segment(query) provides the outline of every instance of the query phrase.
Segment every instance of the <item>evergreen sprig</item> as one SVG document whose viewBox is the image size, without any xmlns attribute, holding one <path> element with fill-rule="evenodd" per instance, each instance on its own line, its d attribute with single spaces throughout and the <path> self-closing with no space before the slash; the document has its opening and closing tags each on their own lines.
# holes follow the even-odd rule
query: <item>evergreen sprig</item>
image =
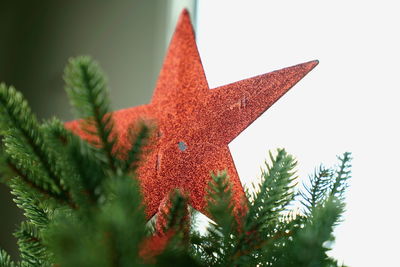
<svg viewBox="0 0 400 267">
<path fill-rule="evenodd" d="M 247 231 L 261 231 L 268 227 L 268 222 L 274 224 L 279 217 L 281 212 L 285 210 L 294 197 L 293 188 L 295 184 L 293 183 L 297 177 L 295 174 L 294 169 L 297 163 L 292 156 L 287 153 L 284 149 L 278 149 L 276 157 L 273 157 L 271 151 L 270 154 L 271 165 L 265 162 L 266 170 L 262 170 L 262 178 L 258 187 L 250 197 L 254 199 L 251 203 L 246 222 L 246 227 Z"/>
<path fill-rule="evenodd" d="M 12 260 L 10 256 L 7 252 L 2 249 L 0 249 L 0 267 L 14 267 L 17 265 Z"/>
<path fill-rule="evenodd" d="M 89 57 L 85 56 L 71 59 L 65 70 L 64 79 L 66 83 L 66 90 L 70 99 L 71 103 L 75 108 L 79 116 L 85 118 L 81 123 L 84 130 L 92 136 L 96 137 L 96 140 L 91 140 L 94 144 L 100 147 L 111 170 L 115 172 L 118 164 L 114 153 L 116 138 L 112 135 L 113 123 L 112 114 L 110 108 L 107 83 L 104 75 L 98 64 Z"/>
<path fill-rule="evenodd" d="M 304 192 L 300 190 L 300 194 L 302 198 L 301 202 L 305 208 L 308 213 L 312 212 L 317 206 L 318 203 L 321 203 L 326 196 L 329 189 L 332 183 L 331 174 L 331 170 L 326 168 L 321 165 L 318 171 L 315 169 L 313 176 L 309 176 L 309 185 L 303 182 Z"/>
<path fill-rule="evenodd" d="M 218 227 L 222 234 L 228 237 L 230 233 L 235 232 L 236 222 L 231 215 L 233 212 L 232 191 L 230 182 L 228 176 L 226 172 L 221 172 L 216 174 L 212 173 L 208 188 L 208 201 L 207 208 L 209 213 L 211 217 L 215 223 L 213 225 Z"/>
<path fill-rule="evenodd" d="M 47 262 L 48 257 L 49 257 L 47 248 L 43 245 L 43 241 L 41 236 L 41 232 L 39 228 L 33 224 L 29 222 L 22 222 L 18 231 L 14 235 L 18 240 L 18 244 L 21 255 L 22 262 L 23 262 L 28 266 L 47 266 L 51 265 Z"/>
<path fill-rule="evenodd" d="M 76 201 L 80 203 L 80 207 L 84 209 L 88 208 L 88 205 L 95 204 L 97 203 L 101 195 L 104 180 L 106 179 L 106 175 L 102 159 L 99 155 L 99 148 L 94 147 L 65 129 L 62 122 L 56 119 L 53 119 L 41 125 L 46 133 L 46 137 L 57 147 L 57 154 L 60 159 L 60 164 L 66 176 L 69 177 L 68 182 L 71 195 Z M 81 193 L 85 191 L 85 195 Z"/>
<path fill-rule="evenodd" d="M 4 136 L 3 140 L 5 151 L 8 155 L 7 160 L 7 165 L 18 174 L 21 179 L 39 192 L 47 195 L 59 201 L 73 205 L 70 200 L 67 191 L 59 174 L 58 166 L 53 151 L 47 142 L 36 118 L 21 93 L 17 92 L 13 87 L 8 87 L 4 84 L 0 84 L 0 120 L 1 132 Z"/>
<path fill-rule="evenodd" d="M 46 227 L 49 223 L 49 209 L 46 209 L 42 203 L 39 195 L 35 194 L 36 192 L 29 188 L 27 188 L 25 183 L 19 178 L 14 178 L 10 183 L 11 193 L 15 196 L 14 201 L 18 207 L 22 209 L 26 218 L 27 218 L 29 222 L 38 227 Z"/>
<path fill-rule="evenodd" d="M 145 153 L 144 148 L 147 144 L 153 130 L 151 126 L 145 122 L 142 121 L 130 128 L 128 137 L 131 143 L 131 148 L 127 152 L 127 157 L 126 161 L 121 164 L 121 168 L 126 172 L 134 172 L 137 168 L 140 162 L 141 156 Z"/>
<path fill-rule="evenodd" d="M 23 210 L 26 218 L 15 233 L 20 251 L 20 262 L 14 262 L 6 252 L 0 249 L 0 267 L 64 266 L 227 266 L 338 266 L 337 262 L 326 255 L 333 241 L 333 229 L 343 219 L 345 191 L 350 177 L 351 156 L 348 152 L 339 158 L 340 164 L 335 168 L 320 167 L 300 192 L 296 195 L 296 160 L 282 148 L 269 155 L 270 159 L 252 193 L 247 193 L 248 200 L 238 209 L 233 204 L 232 187 L 227 172 L 219 172 L 211 175 L 207 190 L 207 214 L 212 220 L 206 228 L 206 235 L 191 226 L 190 192 L 183 192 L 178 188 L 170 193 L 158 215 L 154 231 L 146 223 L 145 209 L 138 181 L 135 172 L 151 138 L 152 127 L 142 121 L 130 126 L 128 130 L 130 145 L 126 151 L 118 151 L 118 141 L 109 102 L 107 84 L 100 67 L 90 57 L 80 57 L 70 60 L 65 72 L 66 88 L 71 101 L 82 118 L 81 125 L 89 136 L 90 142 L 81 139 L 66 129 L 61 121 L 53 119 L 40 124 L 19 92 L 11 87 L 0 84 L 0 132 L 3 136 L 3 152 L 0 159 L 11 170 L 2 174 L 11 175 L 3 179 L 10 187 L 16 204 Z M 298 197 L 303 206 L 300 210 L 293 209 Z"/>
<path fill-rule="evenodd" d="M 229 255 L 232 254 L 233 244 L 238 235 L 239 228 L 236 220 L 234 216 L 234 212 L 231 185 L 227 173 L 224 171 L 216 174 L 212 173 L 208 188 L 207 210 L 212 220 L 207 230 L 208 234 L 205 238 L 201 238 L 196 242 L 196 246 L 194 252 L 204 260 L 210 266 L 228 266 Z"/>
</svg>

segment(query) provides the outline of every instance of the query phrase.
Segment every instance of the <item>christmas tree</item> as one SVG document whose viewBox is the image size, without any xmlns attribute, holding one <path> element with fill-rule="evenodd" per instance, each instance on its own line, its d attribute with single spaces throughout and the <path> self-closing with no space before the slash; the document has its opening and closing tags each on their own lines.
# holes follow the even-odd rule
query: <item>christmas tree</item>
<svg viewBox="0 0 400 267">
<path fill-rule="evenodd" d="M 301 186 L 296 184 L 296 160 L 282 148 L 270 153 L 268 162 L 264 166 L 260 183 L 239 202 L 234 199 L 234 190 L 228 173 L 223 171 L 211 174 L 206 191 L 205 211 L 211 220 L 204 235 L 192 223 L 193 211 L 188 205 L 191 196 L 179 187 L 171 191 L 158 208 L 156 222 L 149 222 L 140 181 L 137 177 L 137 170 L 148 151 L 157 132 L 157 126 L 145 121 L 132 122 L 128 130 L 126 151 L 120 151 L 119 141 L 109 103 L 107 84 L 99 65 L 88 57 L 79 57 L 70 60 L 65 72 L 66 89 L 72 104 L 83 119 L 79 121 L 81 128 L 90 137 L 90 141 L 80 138 L 68 129 L 56 118 L 40 123 L 32 112 L 23 96 L 12 87 L 0 84 L 0 112 L 2 143 L 2 181 L 10 186 L 16 205 L 23 210 L 26 218 L 15 232 L 20 250 L 20 262 L 14 262 L 5 250 L 0 250 L 0 266 L 187 266 L 338 266 L 337 262 L 326 254 L 334 242 L 333 229 L 341 221 L 344 210 L 344 195 L 350 175 L 351 154 L 345 153 L 339 157 L 339 164 L 332 168 L 319 167 L 310 177 L 308 182 Z M 294 208 L 294 204 L 299 202 L 302 208 Z"/>
</svg>

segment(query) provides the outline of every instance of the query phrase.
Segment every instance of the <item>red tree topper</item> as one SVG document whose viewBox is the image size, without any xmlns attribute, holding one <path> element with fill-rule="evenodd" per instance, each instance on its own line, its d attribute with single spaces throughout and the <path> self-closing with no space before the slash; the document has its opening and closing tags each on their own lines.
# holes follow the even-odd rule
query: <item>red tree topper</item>
<svg viewBox="0 0 400 267">
<path fill-rule="evenodd" d="M 156 137 L 138 170 L 138 174 L 148 219 L 156 213 L 162 201 L 172 189 L 179 188 L 189 195 L 189 205 L 206 214 L 206 188 L 210 179 L 210 171 L 227 170 L 232 186 L 235 210 L 241 208 L 244 192 L 232 159 L 228 146 L 232 140 L 318 64 L 317 60 L 313 61 L 247 79 L 210 90 L 204 72 L 195 41 L 194 33 L 188 12 L 184 10 L 181 15 L 170 45 L 150 104 L 120 110 L 113 113 L 119 151 L 125 151 L 129 148 L 128 129 L 135 122 L 139 120 L 153 121 L 157 126 Z M 79 127 L 79 121 L 73 121 L 65 124 L 68 128 L 81 137 L 90 141 L 91 137 Z"/>
</svg>

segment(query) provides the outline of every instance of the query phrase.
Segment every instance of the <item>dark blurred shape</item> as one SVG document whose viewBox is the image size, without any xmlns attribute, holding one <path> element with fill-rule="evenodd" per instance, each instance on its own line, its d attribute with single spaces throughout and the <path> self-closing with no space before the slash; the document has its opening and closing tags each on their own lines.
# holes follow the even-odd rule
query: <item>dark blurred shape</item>
<svg viewBox="0 0 400 267">
<path fill-rule="evenodd" d="M 168 19 L 168 0 L 84 1 L 73 0 L 67 1 L 53 1 L 49 0 L 35 1 L 0 1 L 0 80 L 14 86 L 24 93 L 35 113 L 41 118 L 49 118 L 54 115 L 64 120 L 73 119 L 63 86 L 62 73 L 69 57 L 84 54 L 92 55 L 101 65 L 109 78 L 113 108 L 118 109 L 148 103 L 153 90 L 167 45 L 166 27 Z M 11 235 L 21 220 L 22 214 L 12 203 L 8 188 L 0 183 L 0 247 L 6 249 L 15 259 L 17 254 L 15 240 Z"/>
</svg>

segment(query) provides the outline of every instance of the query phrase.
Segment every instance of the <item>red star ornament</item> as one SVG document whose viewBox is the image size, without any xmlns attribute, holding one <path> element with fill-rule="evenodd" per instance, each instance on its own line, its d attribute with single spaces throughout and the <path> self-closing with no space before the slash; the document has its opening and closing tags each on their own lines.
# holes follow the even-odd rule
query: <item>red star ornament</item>
<svg viewBox="0 0 400 267">
<path fill-rule="evenodd" d="M 194 33 L 188 12 L 184 10 L 179 19 L 178 24 L 172 39 L 150 104 L 125 109 L 114 112 L 115 129 L 119 139 L 118 144 L 120 150 L 125 151 L 129 148 L 128 127 L 138 120 L 155 121 L 158 132 L 149 152 L 138 169 L 138 175 L 148 218 L 154 215 L 164 198 L 172 189 L 179 188 L 189 194 L 189 205 L 206 214 L 206 191 L 211 171 L 227 170 L 231 181 L 235 208 L 239 208 L 244 197 L 244 192 L 228 146 L 232 140 L 319 63 L 313 61 L 247 79 L 213 89 L 209 88 L 196 45 Z M 79 121 L 67 122 L 65 126 L 84 139 L 90 140 L 90 136 L 80 128 Z"/>
</svg>

